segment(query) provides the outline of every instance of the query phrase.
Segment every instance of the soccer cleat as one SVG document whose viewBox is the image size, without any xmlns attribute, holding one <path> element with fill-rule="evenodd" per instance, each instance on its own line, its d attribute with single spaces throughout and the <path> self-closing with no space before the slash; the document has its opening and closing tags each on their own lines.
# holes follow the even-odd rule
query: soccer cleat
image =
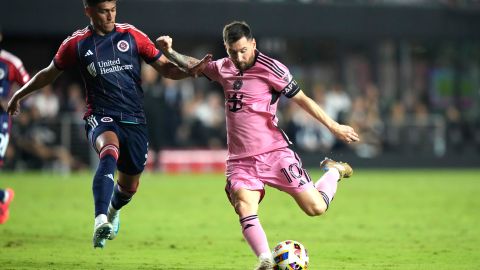
<svg viewBox="0 0 480 270">
<path fill-rule="evenodd" d="M 258 266 L 254 269 L 257 270 L 273 270 L 273 266 L 274 266 L 272 258 L 260 258 L 259 261 L 260 259 Z"/>
<path fill-rule="evenodd" d="M 113 231 L 113 226 L 109 222 L 105 222 L 95 227 L 93 237 L 93 242 L 94 248 L 104 248 L 107 239 L 109 238 Z"/>
<path fill-rule="evenodd" d="M 115 211 L 111 211 L 110 207 L 108 210 L 107 217 L 108 222 L 111 223 L 111 224 L 113 228 L 112 232 L 108 238 L 109 240 L 113 240 L 118 234 L 120 225 L 120 210 Z"/>
<path fill-rule="evenodd" d="M 332 168 L 334 168 L 338 170 L 340 174 L 340 178 L 339 181 L 343 178 L 347 178 L 351 177 L 353 173 L 353 169 L 352 168 L 348 163 L 344 162 L 338 162 L 328 158 L 325 158 L 320 164 L 320 168 L 325 172 Z"/>
<path fill-rule="evenodd" d="M 12 201 L 14 197 L 14 190 L 10 188 L 8 188 L 4 191 L 8 194 L 8 197 L 6 201 L 4 203 L 0 202 L 0 224 L 3 224 L 8 220 L 9 216 L 9 206 Z"/>
</svg>

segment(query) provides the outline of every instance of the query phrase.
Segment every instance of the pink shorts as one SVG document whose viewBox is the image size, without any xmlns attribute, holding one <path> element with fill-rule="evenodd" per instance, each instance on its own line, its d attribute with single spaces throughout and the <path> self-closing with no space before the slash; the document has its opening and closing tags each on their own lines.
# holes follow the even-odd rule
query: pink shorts
<svg viewBox="0 0 480 270">
<path fill-rule="evenodd" d="M 263 198 L 265 190 L 264 191 L 265 184 L 291 194 L 302 192 L 306 189 L 313 186 L 311 179 L 306 170 L 302 168 L 302 163 L 297 154 L 288 148 L 281 148 L 255 156 L 232 160 L 228 160 L 226 170 L 227 183 L 225 189 L 229 198 L 231 193 L 240 189 L 255 190 L 262 191 L 261 199 Z"/>
</svg>

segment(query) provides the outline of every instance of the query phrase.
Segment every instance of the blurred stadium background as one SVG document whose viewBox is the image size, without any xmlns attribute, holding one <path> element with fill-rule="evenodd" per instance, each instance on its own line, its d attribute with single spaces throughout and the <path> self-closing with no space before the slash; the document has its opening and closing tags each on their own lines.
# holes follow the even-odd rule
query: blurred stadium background
<svg viewBox="0 0 480 270">
<path fill-rule="evenodd" d="M 222 25 L 232 20 L 245 20 L 251 24 L 261 50 L 287 64 L 305 91 L 324 107 L 329 114 L 339 121 L 354 126 L 361 135 L 362 143 L 347 146 L 339 142 L 292 104 L 281 100 L 280 111 L 281 126 L 295 143 L 307 166 L 314 166 L 322 156 L 326 155 L 350 161 L 357 167 L 478 167 L 480 161 L 480 1 L 454 0 L 344 0 L 199 1 L 120 0 L 117 22 L 128 22 L 145 31 L 152 39 L 165 34 L 172 36 L 177 50 L 198 57 L 211 52 L 216 59 L 225 56 L 221 36 Z M 147 67 L 143 75 L 146 107 L 150 130 L 151 147 L 148 170 L 222 170 L 225 143 L 222 89 L 204 79 L 175 81 L 160 78 Z M 6 169 L 17 171 L 35 169 L 67 172 L 95 165 L 95 158 L 85 140 L 82 116 L 84 108 L 82 81 L 77 70 L 71 70 L 59 78 L 53 86 L 46 87 L 25 102 L 22 115 L 15 119 Z M 46 1 L 8 1 L 7 8 L 0 11 L 4 35 L 3 48 L 18 54 L 31 74 L 49 64 L 63 38 L 89 23 L 83 14 L 81 1 L 50 0 Z M 199 155 L 209 164 L 193 164 Z M 185 151 L 195 160 L 185 160 L 184 153 L 175 150 Z M 201 152 L 190 152 L 190 150 L 209 150 Z M 180 160 L 189 164 L 176 164 Z"/>
<path fill-rule="evenodd" d="M 303 242 L 311 251 L 312 269 L 389 269 L 416 270 L 420 269 L 463 270 L 479 269 L 478 242 L 479 209 L 480 120 L 480 1 L 472 0 L 203 0 L 119 0 L 117 22 L 127 22 L 146 32 L 153 39 L 160 35 L 170 34 L 178 51 L 199 57 L 212 52 L 215 58 L 225 57 L 221 34 L 223 25 L 233 20 L 245 20 L 252 26 L 260 50 L 284 62 L 291 70 L 305 91 L 339 121 L 354 126 L 359 132 L 363 142 L 352 145 L 341 144 L 294 105 L 282 99 L 279 108 L 280 122 L 315 179 L 322 173 L 315 168 L 324 155 L 351 162 L 355 169 L 354 181 L 342 183 L 335 204 L 321 220 L 306 218 L 289 197 L 271 188 L 261 210 L 270 245 L 290 237 Z M 82 118 L 84 107 L 83 83 L 77 70 L 66 71 L 57 81 L 26 100 L 21 114 L 14 119 L 6 167 L 1 174 L 0 187 L 11 186 L 16 191 L 11 220 L 0 228 L 0 269 L 250 269 L 255 261 L 243 240 L 234 213 L 227 204 L 224 194 L 225 129 L 222 90 L 205 79 L 174 81 L 159 78 L 151 69 L 145 68 L 143 78 L 151 144 L 148 164 L 141 188 L 133 203 L 124 209 L 122 236 L 101 252 L 91 249 L 91 169 L 95 168 L 97 158 L 86 142 Z M 6 1 L 0 9 L 0 22 L 5 36 L 1 46 L 19 56 L 32 75 L 50 62 L 63 39 L 88 23 L 81 1 L 47 0 L 43 1 Z M 402 168 L 432 168 L 406 171 Z M 173 175 L 168 172 L 194 172 Z"/>
</svg>

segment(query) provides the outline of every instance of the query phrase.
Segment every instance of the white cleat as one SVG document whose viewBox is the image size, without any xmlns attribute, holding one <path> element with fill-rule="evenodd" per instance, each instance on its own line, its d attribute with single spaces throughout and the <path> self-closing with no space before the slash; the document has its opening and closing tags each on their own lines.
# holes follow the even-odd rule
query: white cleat
<svg viewBox="0 0 480 270">
<path fill-rule="evenodd" d="M 108 209 L 107 218 L 108 222 L 111 224 L 113 229 L 112 232 L 108 238 L 108 240 L 112 240 L 115 239 L 118 234 L 120 226 L 120 210 L 111 210 L 111 208 Z"/>
<path fill-rule="evenodd" d="M 94 248 L 104 248 L 107 239 L 109 238 L 113 231 L 113 226 L 109 222 L 105 222 L 95 227 L 93 237 L 93 242 Z"/>
<path fill-rule="evenodd" d="M 259 263 L 257 267 L 253 270 L 273 270 L 273 266 L 274 266 L 272 258 L 268 257 L 264 258 L 260 258 L 259 260 Z"/>
</svg>

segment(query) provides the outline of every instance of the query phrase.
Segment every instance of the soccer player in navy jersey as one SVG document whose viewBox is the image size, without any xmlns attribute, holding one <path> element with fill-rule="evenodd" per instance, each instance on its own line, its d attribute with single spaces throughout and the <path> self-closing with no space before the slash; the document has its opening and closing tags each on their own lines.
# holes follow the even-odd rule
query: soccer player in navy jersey
<svg viewBox="0 0 480 270">
<path fill-rule="evenodd" d="M 52 82 L 67 68 L 79 67 L 85 85 L 87 109 L 84 117 L 87 136 L 92 146 L 98 152 L 100 161 L 93 179 L 93 192 L 95 207 L 95 218 L 93 240 L 93 246 L 103 248 L 107 239 L 116 238 L 119 228 L 119 210 L 130 201 L 137 190 L 140 177 L 146 162 L 148 145 L 145 115 L 143 105 L 143 91 L 141 87 L 140 75 L 141 59 L 152 66 L 163 76 L 173 79 L 181 79 L 195 74 L 196 70 L 209 60 L 208 54 L 201 62 L 193 58 L 188 67 L 180 68 L 170 62 L 155 46 L 145 34 L 133 26 L 115 22 L 117 9 L 116 0 L 83 0 L 86 14 L 90 19 L 90 25 L 73 33 L 63 41 L 50 65 L 39 72 L 13 96 L 8 105 L 8 113 L 12 115 L 18 112 L 20 101 L 26 96 Z M 116 185 L 114 181 L 114 174 L 117 168 L 119 173 Z"/>
<path fill-rule="evenodd" d="M 11 127 L 11 120 L 6 110 L 9 96 L 10 98 L 12 86 L 15 84 L 22 86 L 31 78 L 25 69 L 21 60 L 16 56 L 5 50 L 0 47 L 0 168 L 2 168 L 8 145 Z M 10 188 L 0 189 L 0 224 L 5 223 L 9 217 L 9 206 L 14 196 L 14 190 Z M 2 40 L 2 33 L 0 28 L 0 43 Z"/>
</svg>

